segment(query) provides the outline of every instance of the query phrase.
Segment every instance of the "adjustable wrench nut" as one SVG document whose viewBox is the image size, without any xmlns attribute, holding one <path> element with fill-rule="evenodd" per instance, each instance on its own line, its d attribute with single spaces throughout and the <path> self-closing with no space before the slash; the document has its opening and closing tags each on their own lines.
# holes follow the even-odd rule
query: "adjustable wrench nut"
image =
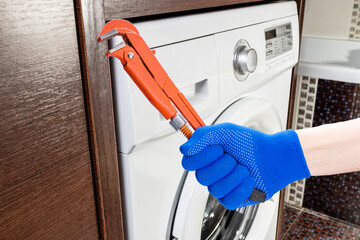
<svg viewBox="0 0 360 240">
<path fill-rule="evenodd" d="M 186 120 L 184 119 L 182 115 L 178 114 L 172 119 L 171 118 L 170 124 L 176 131 L 180 130 L 180 128 L 184 126 L 186 124 Z"/>
</svg>

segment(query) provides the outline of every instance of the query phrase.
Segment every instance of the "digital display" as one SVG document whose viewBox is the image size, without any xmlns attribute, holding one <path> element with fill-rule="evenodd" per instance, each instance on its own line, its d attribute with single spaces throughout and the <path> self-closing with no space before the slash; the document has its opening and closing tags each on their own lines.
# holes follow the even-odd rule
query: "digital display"
<svg viewBox="0 0 360 240">
<path fill-rule="evenodd" d="M 268 40 L 276 37 L 276 29 L 272 29 L 274 30 L 266 31 L 265 34 L 265 39 Z"/>
<path fill-rule="evenodd" d="M 287 24 L 282 24 L 277 26 L 265 29 L 264 34 L 265 32 L 265 42 L 266 56 L 266 60 L 269 60 L 291 50 L 293 47 L 293 43 L 291 23 L 285 23 Z"/>
</svg>

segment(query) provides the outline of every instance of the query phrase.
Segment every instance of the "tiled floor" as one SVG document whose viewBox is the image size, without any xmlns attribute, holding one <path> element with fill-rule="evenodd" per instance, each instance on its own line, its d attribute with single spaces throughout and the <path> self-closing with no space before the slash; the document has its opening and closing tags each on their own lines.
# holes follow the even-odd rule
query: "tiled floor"
<svg viewBox="0 0 360 240">
<path fill-rule="evenodd" d="M 316 212 L 303 208 L 297 208 L 290 206 L 285 205 L 283 212 L 283 219 L 281 239 L 283 240 L 292 239 L 305 239 L 309 240 L 314 239 L 345 239 L 349 240 L 356 239 L 360 239 L 360 226 L 352 225 Z"/>
</svg>

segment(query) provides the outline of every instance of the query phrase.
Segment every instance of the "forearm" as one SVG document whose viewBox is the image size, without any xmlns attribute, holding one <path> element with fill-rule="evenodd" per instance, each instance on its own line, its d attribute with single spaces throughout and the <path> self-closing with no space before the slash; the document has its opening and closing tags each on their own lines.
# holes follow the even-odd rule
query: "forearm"
<svg viewBox="0 0 360 240">
<path fill-rule="evenodd" d="M 330 124 L 308 129 L 296 130 L 302 147 L 309 170 L 312 176 L 327 175 L 350 172 L 356 171 L 360 171 L 360 118 L 357 119 L 338 123 Z"/>
</svg>

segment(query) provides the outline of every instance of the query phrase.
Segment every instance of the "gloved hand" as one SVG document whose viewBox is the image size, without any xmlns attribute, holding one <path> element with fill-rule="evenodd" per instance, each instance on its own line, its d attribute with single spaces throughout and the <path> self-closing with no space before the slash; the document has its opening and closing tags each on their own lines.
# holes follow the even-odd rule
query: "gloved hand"
<svg viewBox="0 0 360 240">
<path fill-rule="evenodd" d="M 191 171 L 196 171 L 196 177 L 199 183 L 207 187 L 210 194 L 217 198 L 219 202 L 227 208 L 231 210 L 249 205 L 257 204 L 258 203 L 248 199 L 254 187 L 266 194 L 266 200 L 270 199 L 274 194 L 289 184 L 297 180 L 310 177 L 310 173 L 307 166 L 297 134 L 294 130 L 289 130 L 270 135 L 256 130 L 229 123 L 207 126 L 198 128 L 188 141 L 179 148 L 183 156 L 182 164 L 185 169 Z"/>
</svg>

